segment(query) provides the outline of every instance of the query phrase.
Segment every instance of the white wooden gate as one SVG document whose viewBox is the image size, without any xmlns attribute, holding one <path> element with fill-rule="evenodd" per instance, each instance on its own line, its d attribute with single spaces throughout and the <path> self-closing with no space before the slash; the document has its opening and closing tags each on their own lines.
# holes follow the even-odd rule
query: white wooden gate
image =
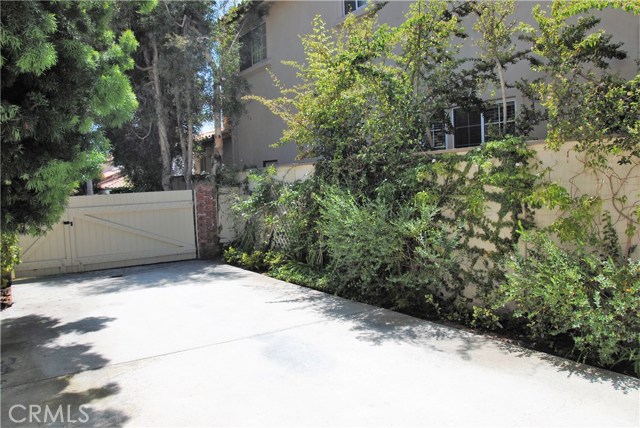
<svg viewBox="0 0 640 428">
<path fill-rule="evenodd" d="M 47 234 L 37 238 L 26 236 L 21 238 L 22 263 L 16 267 L 17 277 L 49 275 L 60 273 L 78 272 L 161 262 L 196 259 L 196 251 L 192 191 L 171 191 L 110 195 L 82 196 L 72 197 L 61 221 Z"/>
</svg>

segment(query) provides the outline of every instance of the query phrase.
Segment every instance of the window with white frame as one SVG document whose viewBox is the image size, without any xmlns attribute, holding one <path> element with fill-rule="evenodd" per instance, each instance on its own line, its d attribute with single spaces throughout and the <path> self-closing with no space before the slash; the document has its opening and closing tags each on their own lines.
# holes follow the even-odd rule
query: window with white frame
<svg viewBox="0 0 640 428">
<path fill-rule="evenodd" d="M 430 133 L 431 135 L 431 142 L 432 146 L 428 149 L 435 150 L 439 150 L 446 149 L 446 131 L 444 123 L 436 123 L 431 125 Z"/>
<path fill-rule="evenodd" d="M 498 138 L 502 135 L 508 134 L 513 135 L 515 134 L 515 101 L 508 101 L 507 103 L 506 122 L 503 117 L 504 115 L 502 102 L 497 103 L 484 113 L 484 129 L 483 142 L 490 141 Z"/>
<path fill-rule="evenodd" d="M 463 148 L 474 147 L 497 138 L 504 134 L 515 134 L 515 100 L 507 101 L 507 113 L 505 121 L 502 102 L 498 102 L 490 106 L 484 113 L 479 110 L 467 110 L 460 108 L 454 108 L 451 112 L 451 123 L 453 127 L 451 134 L 446 134 L 444 124 L 438 123 L 431 126 L 431 133 L 433 144 L 433 150 L 452 148 Z"/>
<path fill-rule="evenodd" d="M 358 9 L 359 9 L 367 4 L 367 0 L 345 0 L 344 3 L 344 13 L 345 15 Z"/>
<path fill-rule="evenodd" d="M 240 50 L 240 71 L 244 70 L 266 59 L 267 55 L 266 36 L 266 26 L 264 22 L 240 37 L 240 41 L 241 45 Z"/>
</svg>

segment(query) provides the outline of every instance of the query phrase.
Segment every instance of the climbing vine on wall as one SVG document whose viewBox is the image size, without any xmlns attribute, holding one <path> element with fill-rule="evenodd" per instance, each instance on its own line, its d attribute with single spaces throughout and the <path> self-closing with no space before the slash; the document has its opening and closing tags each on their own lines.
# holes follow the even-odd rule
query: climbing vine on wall
<svg viewBox="0 0 640 428">
<path fill-rule="evenodd" d="M 482 109 L 473 86 L 482 73 L 461 66 L 465 62 L 447 54 L 458 51 L 465 9 L 450 9 L 446 2 L 418 2 L 398 29 L 376 24 L 375 15 L 349 16 L 337 30 L 327 30 L 318 18 L 313 33 L 303 39 L 307 63 L 296 64 L 302 83 L 292 88 L 280 87 L 283 96 L 272 100 L 252 96 L 282 118 L 287 126 L 282 141 L 296 141 L 303 154 L 318 157 L 313 177 L 304 183 L 286 184 L 274 179 L 272 170 L 250 175 L 249 193 L 235 206 L 240 240 L 225 253 L 230 262 L 342 296 L 428 318 L 447 319 L 476 327 L 505 329 L 563 355 L 606 366 L 634 363 L 640 354 L 633 315 L 640 312 L 640 273 L 637 263 L 628 259 L 634 245 L 621 241 L 616 224 L 625 221 L 624 236 L 636 233 L 640 211 L 635 198 L 625 190 L 637 177 L 634 166 L 621 175 L 606 163 L 611 155 L 628 164 L 637 161 L 634 126 L 627 127 L 628 137 L 618 150 L 608 131 L 597 128 L 597 111 L 583 116 L 577 126 L 571 115 L 581 107 L 580 97 L 572 97 L 561 110 L 549 111 L 557 94 L 592 93 L 590 83 L 575 88 L 572 80 L 554 74 L 550 87 L 541 80 L 520 86 L 548 109 L 528 116 L 534 119 L 549 116 L 550 148 L 556 149 L 569 138 L 577 138 L 577 151 L 584 156 L 584 174 L 596 172 L 611 189 L 611 197 L 582 193 L 573 178 L 568 185 L 551 180 L 553 171 L 539 161 L 535 151 L 519 137 L 508 136 L 462 153 L 433 151 L 432 125 L 443 120 L 443 105 Z M 528 33 L 545 65 L 536 64 L 540 71 L 552 72 L 556 60 L 552 43 L 560 43 L 564 53 L 577 47 L 599 51 L 598 65 L 623 55 L 609 37 L 589 35 L 597 19 L 578 20 L 576 26 L 556 15 L 542 34 Z M 536 224 L 536 210 L 556 210 L 558 218 L 545 228 Z M 633 111 L 611 129 L 638 124 Z M 587 136 L 573 132 L 592 118 L 587 128 L 599 131 Z M 412 42 L 429 43 L 429 49 L 406 49 Z M 421 99 L 423 88 L 437 91 L 433 96 Z M 464 82 L 455 92 L 447 93 L 452 82 Z M 546 15 L 538 10 L 536 18 L 544 24 Z M 618 102 L 613 89 L 607 102 Z M 554 12 L 561 10 L 561 2 L 555 2 Z M 420 67 L 397 67 L 398 62 Z M 444 52 L 443 62 L 432 61 Z M 516 129 L 532 129 L 532 123 Z M 411 58 L 426 52 L 427 57 Z"/>
</svg>

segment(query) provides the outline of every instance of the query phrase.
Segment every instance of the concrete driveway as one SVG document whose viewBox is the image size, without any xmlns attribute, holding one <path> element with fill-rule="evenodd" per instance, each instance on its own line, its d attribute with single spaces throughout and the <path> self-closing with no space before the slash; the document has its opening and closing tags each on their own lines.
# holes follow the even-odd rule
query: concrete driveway
<svg viewBox="0 0 640 428">
<path fill-rule="evenodd" d="M 15 306 L 2 313 L 2 426 L 97 426 L 172 427 L 215 426 L 640 426 L 639 380 L 512 346 L 487 338 L 313 291 L 229 266 L 203 261 L 193 261 L 23 281 L 14 286 Z"/>
</svg>

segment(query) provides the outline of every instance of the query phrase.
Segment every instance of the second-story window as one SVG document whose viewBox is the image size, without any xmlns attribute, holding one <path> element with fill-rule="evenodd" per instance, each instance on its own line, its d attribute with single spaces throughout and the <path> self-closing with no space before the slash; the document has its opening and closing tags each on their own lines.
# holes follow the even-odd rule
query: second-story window
<svg viewBox="0 0 640 428">
<path fill-rule="evenodd" d="M 452 108 L 451 115 L 452 133 L 448 134 L 443 123 L 432 124 L 431 129 L 432 145 L 431 150 L 436 150 L 450 148 L 466 148 L 478 146 L 488 141 L 500 138 L 503 133 L 514 135 L 515 131 L 516 114 L 515 101 L 507 101 L 507 111 L 506 120 L 503 116 L 503 107 L 501 102 L 496 102 L 483 112 L 479 110 L 467 110 L 460 108 Z"/>
<path fill-rule="evenodd" d="M 506 121 L 504 118 L 503 106 L 501 102 L 495 104 L 487 111 L 483 114 L 484 124 L 484 141 L 488 141 L 500 138 L 501 134 L 506 134 L 515 135 L 516 127 L 515 101 L 507 101 Z"/>
<path fill-rule="evenodd" d="M 502 103 L 496 102 L 482 113 L 478 110 L 467 111 L 459 108 L 453 109 L 454 143 L 454 148 L 462 148 L 478 146 L 488 141 L 500 138 L 502 133 L 514 135 L 515 131 L 515 101 L 507 101 L 507 115 L 505 119 L 503 116 L 503 108 Z"/>
<path fill-rule="evenodd" d="M 241 45 L 240 50 L 240 71 L 244 70 L 266 59 L 267 55 L 266 38 L 266 26 L 264 22 L 240 37 L 240 41 Z"/>
<path fill-rule="evenodd" d="M 455 148 L 463 148 L 477 146 L 482 143 L 482 116 L 480 110 L 474 110 L 468 111 L 457 107 L 453 112 L 454 140 Z"/>
<path fill-rule="evenodd" d="M 345 15 L 358 9 L 365 6 L 367 4 L 367 0 L 345 0 L 344 3 L 344 11 Z"/>
<path fill-rule="evenodd" d="M 432 150 L 437 150 L 446 149 L 446 131 L 444 123 L 436 123 L 431 125 L 430 134 L 431 132 L 431 141 L 432 147 L 428 148 Z"/>
</svg>

